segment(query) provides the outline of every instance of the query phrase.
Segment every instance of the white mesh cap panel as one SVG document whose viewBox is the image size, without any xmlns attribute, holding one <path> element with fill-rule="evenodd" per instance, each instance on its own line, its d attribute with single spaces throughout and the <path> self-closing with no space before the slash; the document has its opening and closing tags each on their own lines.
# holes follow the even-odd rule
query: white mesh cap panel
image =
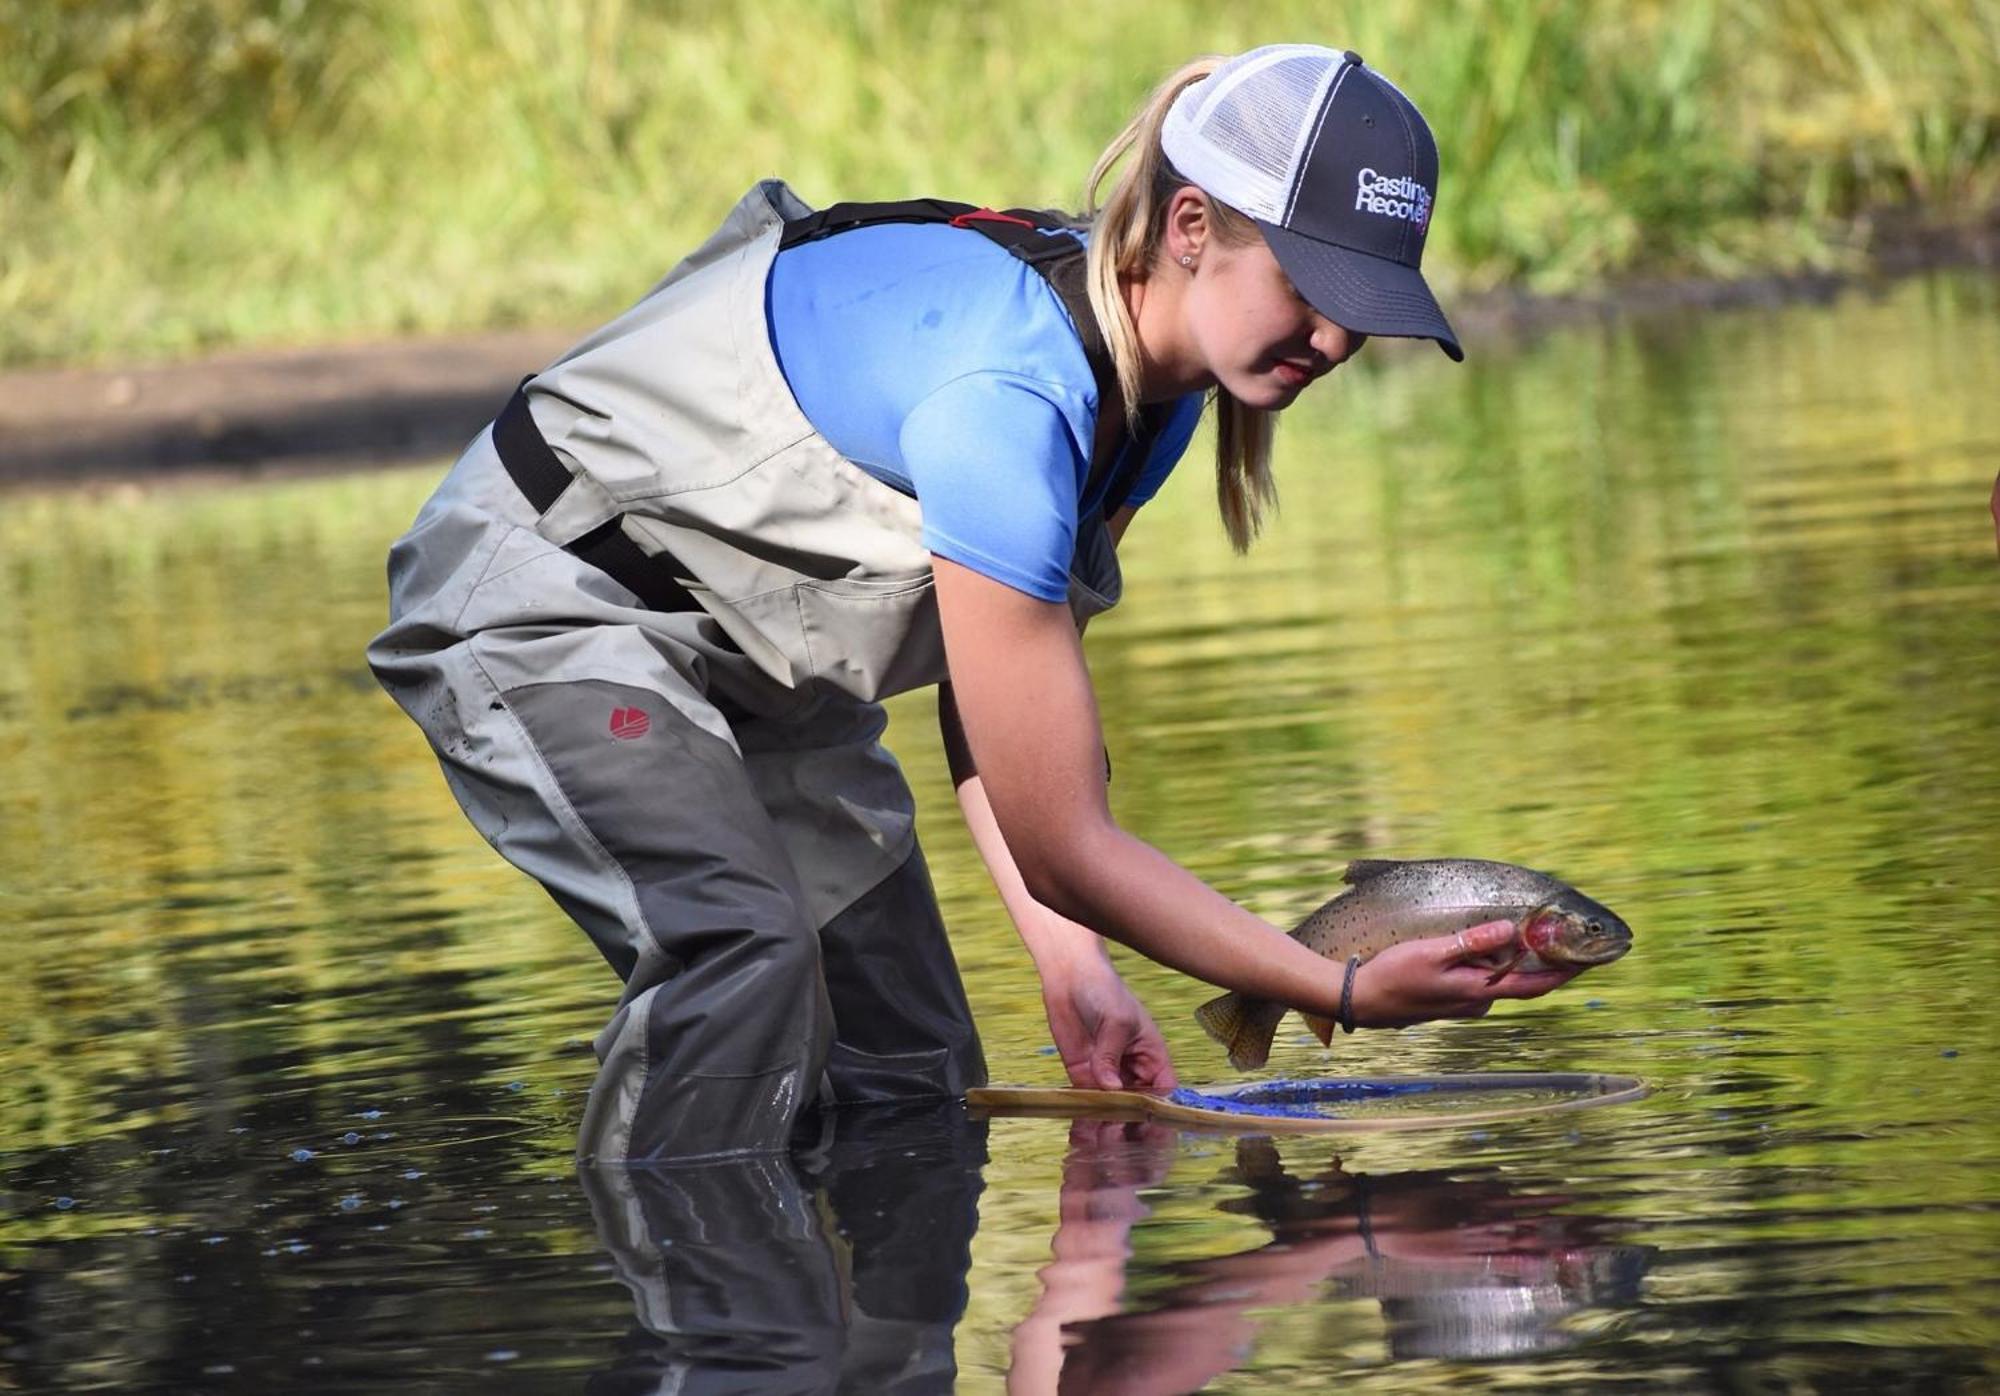
<svg viewBox="0 0 2000 1396">
<path fill-rule="evenodd" d="M 1292 182 L 1310 136 L 1308 126 L 1318 110 L 1327 85 L 1344 62 L 1340 53 L 1315 46 L 1281 45 L 1254 50 L 1227 62 L 1208 78 L 1185 89 L 1175 101 L 1162 130 L 1162 149 L 1180 173 L 1221 201 L 1256 218 L 1281 223 L 1288 204 Z"/>
<path fill-rule="evenodd" d="M 1259 74 L 1257 81 L 1239 82 L 1224 91 L 1206 110 L 1198 128 L 1202 137 L 1249 166 L 1288 187 L 1302 141 L 1305 124 L 1314 108 L 1328 65 L 1315 57 L 1281 59 Z"/>
</svg>

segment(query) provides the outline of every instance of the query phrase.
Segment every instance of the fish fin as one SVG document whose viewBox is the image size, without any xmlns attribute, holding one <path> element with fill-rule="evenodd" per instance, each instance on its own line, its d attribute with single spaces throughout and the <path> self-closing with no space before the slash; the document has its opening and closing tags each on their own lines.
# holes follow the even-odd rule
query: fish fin
<svg viewBox="0 0 2000 1396">
<path fill-rule="evenodd" d="M 1528 950 L 1524 946 L 1516 950 L 1511 958 L 1495 969 L 1494 973 L 1490 975 L 1486 982 L 1489 986 L 1498 983 L 1516 968 L 1528 955 Z"/>
<path fill-rule="evenodd" d="M 1342 880 L 1349 884 L 1357 886 L 1366 881 L 1400 866 L 1404 860 L 1380 859 L 1355 859 L 1347 864 Z"/>
<path fill-rule="evenodd" d="M 1302 1013 L 1301 1017 L 1306 1025 L 1318 1039 L 1323 1047 L 1330 1047 L 1333 1034 L 1337 1026 L 1335 1020 L 1331 1018 Z"/>
<path fill-rule="evenodd" d="M 1227 993 L 1200 1006 L 1193 1016 L 1208 1034 L 1227 1049 L 1231 1066 L 1246 1070 L 1265 1065 L 1278 1023 L 1287 1009 L 1272 1001 L 1253 1000 L 1237 993 Z"/>
<path fill-rule="evenodd" d="M 1203 1029 L 1216 1041 L 1228 1049 L 1233 1062 L 1237 1052 L 1236 1040 L 1244 1025 L 1245 1011 L 1249 1001 L 1241 995 L 1232 992 L 1206 1002 L 1195 1010 L 1194 1017 Z"/>
</svg>

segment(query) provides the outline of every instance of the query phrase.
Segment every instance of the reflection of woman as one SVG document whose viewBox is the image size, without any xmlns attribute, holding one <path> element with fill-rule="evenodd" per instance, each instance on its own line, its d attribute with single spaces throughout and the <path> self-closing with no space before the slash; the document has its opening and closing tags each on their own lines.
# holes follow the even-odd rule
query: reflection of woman
<svg viewBox="0 0 2000 1396">
<path fill-rule="evenodd" d="M 1354 55 L 1293 46 L 1192 65 L 1168 81 L 1106 157 L 1131 156 L 1085 236 L 1042 219 L 938 205 L 807 207 L 776 181 L 754 188 L 713 237 L 636 306 L 534 378 L 460 461 L 391 555 L 392 624 L 370 647 L 377 676 L 430 737 L 461 806 L 501 853 L 538 879 L 592 936 L 627 987 L 606 1031 L 580 1150 L 603 1161 L 778 1149 L 807 1105 L 955 1093 L 983 1077 L 982 1058 L 913 835 L 909 792 L 879 740 L 881 696 L 940 680 L 941 719 L 967 819 L 1039 970 L 1054 1037 L 1073 1081 L 1158 1088 L 1174 1082 L 1160 1034 L 1103 957 L 1098 932 L 1215 984 L 1369 1026 L 1480 1012 L 1497 996 L 1545 992 L 1554 978 L 1514 975 L 1495 988 L 1462 960 L 1486 942 L 1416 942 L 1375 958 L 1344 993 L 1341 973 L 1117 827 L 1104 798 L 1105 756 L 1076 622 L 1117 599 L 1116 541 L 1182 453 L 1207 394 L 1217 403 L 1221 508 L 1240 546 L 1267 502 L 1270 417 L 1377 334 L 1457 342 L 1418 273 L 1436 181 L 1436 147 L 1416 107 Z"/>
<path fill-rule="evenodd" d="M 1616 1223 L 1554 1211 L 1565 1199 L 1522 1192 L 1496 1173 L 1471 1177 L 1441 1172 L 1349 1175 L 1338 1163 L 1308 1180 L 1289 1175 L 1269 1139 L 1239 1140 L 1232 1182 L 1249 1191 L 1223 1208 L 1253 1214 L 1272 1230 L 1270 1243 L 1232 1254 L 1169 1263 L 1139 1310 L 1127 1311 L 1124 1295 L 1132 1229 L 1148 1215 L 1140 1194 L 1163 1184 L 1175 1158 L 1175 1133 L 1160 1125 L 1077 1120 L 1064 1166 L 1060 1218 L 1036 1307 L 1015 1330 L 1009 1391 L 1024 1396 L 1053 1392 L 1158 1393 L 1191 1391 L 1241 1364 L 1258 1330 L 1256 1311 L 1333 1296 L 1380 1299 L 1390 1348 L 1397 1357 L 1482 1357 L 1552 1350 L 1573 1342 L 1558 1321 L 1584 1307 L 1630 1305 L 1653 1250 L 1616 1241 Z"/>
<path fill-rule="evenodd" d="M 840 1113 L 814 1147 L 789 1157 L 743 1156 L 672 1168 L 579 1169 L 600 1239 L 634 1304 L 636 1324 L 611 1364 L 585 1385 L 590 1393 L 790 1393 L 847 1391 L 914 1396 L 951 1392 L 956 1384 L 953 1330 L 966 1308 L 966 1278 L 986 1155 L 987 1126 L 952 1102 Z"/>
</svg>

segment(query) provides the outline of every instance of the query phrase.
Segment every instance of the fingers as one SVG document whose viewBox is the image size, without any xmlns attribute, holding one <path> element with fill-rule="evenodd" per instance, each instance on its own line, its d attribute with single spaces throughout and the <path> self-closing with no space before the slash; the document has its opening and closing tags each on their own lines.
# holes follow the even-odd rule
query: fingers
<svg viewBox="0 0 2000 1396">
<path fill-rule="evenodd" d="M 1172 1091 L 1178 1086 L 1178 1079 L 1163 1042 L 1156 1038 L 1150 1041 L 1142 1039 L 1128 1055 L 1126 1072 L 1128 1088 L 1160 1094 Z"/>
<path fill-rule="evenodd" d="M 1106 1090 L 1171 1090 L 1175 1084 L 1162 1037 L 1142 1011 L 1136 1014 L 1112 1013 L 1094 1025 L 1086 1059 L 1070 1072 L 1073 1084 Z M 1154 1084 L 1163 1073 L 1167 1081 L 1161 1087 Z"/>
<path fill-rule="evenodd" d="M 1583 969 L 1579 968 L 1512 973 L 1487 989 L 1492 999 L 1505 998 L 1525 999 L 1539 997 L 1567 983 L 1581 973 Z"/>
<path fill-rule="evenodd" d="M 1517 932 L 1513 922 L 1503 920 L 1477 924 L 1456 933 L 1391 946 L 1364 962 L 1355 986 L 1356 1019 L 1365 1027 L 1399 1027 L 1437 1019 L 1473 1019 L 1485 1016 L 1498 999 L 1534 999 L 1562 986 L 1581 972 L 1582 967 L 1527 970 L 1511 969 L 1494 980 L 1494 966 L 1514 963 Z"/>
<path fill-rule="evenodd" d="M 1084 1089 L 1098 1089 L 1097 1067 L 1093 1059 L 1074 1061 L 1064 1060 L 1064 1068 L 1070 1083 L 1073 1087 Z"/>
<path fill-rule="evenodd" d="M 1125 1054 L 1125 1043 L 1117 1038 L 1101 1035 L 1093 1045 L 1089 1063 L 1089 1084 L 1097 1089 L 1112 1090 L 1122 1089 L 1125 1084 L 1124 1062 Z"/>
<path fill-rule="evenodd" d="M 1448 963 L 1459 963 L 1491 955 L 1512 945 L 1516 936 L 1516 929 L 1512 921 L 1500 920 L 1472 926 L 1455 934 L 1451 939 Z"/>
<path fill-rule="evenodd" d="M 1123 1088 L 1158 1094 L 1174 1090 L 1178 1083 L 1164 1039 L 1150 1017 L 1142 1013 L 1119 1036 L 1118 1062 Z"/>
</svg>

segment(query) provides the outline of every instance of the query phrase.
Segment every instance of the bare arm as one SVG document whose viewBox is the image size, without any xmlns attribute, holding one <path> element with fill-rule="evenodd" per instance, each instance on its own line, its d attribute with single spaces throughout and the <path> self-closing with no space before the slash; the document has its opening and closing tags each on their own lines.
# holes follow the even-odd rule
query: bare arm
<svg viewBox="0 0 2000 1396">
<path fill-rule="evenodd" d="M 1163 1039 L 1148 1013 L 1119 977 L 1098 934 L 1039 903 L 1029 894 L 997 824 L 964 737 L 951 684 L 939 686 L 939 722 L 952 778 L 970 835 L 1038 972 L 1051 1032 L 1070 1080 L 1077 1086 L 1167 1091 L 1179 1084 Z M 1132 515 L 1128 508 L 1111 523 L 1115 542 Z"/>
<path fill-rule="evenodd" d="M 983 783 L 966 746 L 952 685 L 948 683 L 939 686 L 939 720 L 956 793 L 973 842 L 993 877 L 1003 903 L 1037 966 L 1045 968 L 1085 958 L 1102 958 L 1104 952 L 1099 937 L 1089 929 L 1060 916 L 1038 902 L 1029 893 L 996 822 Z"/>
<path fill-rule="evenodd" d="M 983 783 L 967 749 L 952 686 L 948 683 L 939 686 L 939 723 L 956 792 L 971 837 L 992 876 L 1003 903 L 1038 968 L 1045 974 L 1088 960 L 1103 960 L 1104 952 L 1100 938 L 1087 928 L 1061 916 L 1036 901 L 1027 889 L 993 815 Z"/>
<path fill-rule="evenodd" d="M 1018 870 L 1025 895 L 1072 923 L 1095 928 L 1162 963 L 1218 985 L 1331 1016 L 1339 1006 L 1339 976 L 1326 961 L 1220 895 L 1147 844 L 1117 827 L 1110 814 L 1103 782 L 1104 759 L 1097 711 L 1075 626 L 1065 605 L 1037 600 L 939 557 L 934 567 L 956 711 L 996 829 Z"/>
<path fill-rule="evenodd" d="M 1114 823 L 1105 797 L 1102 733 L 1078 634 L 1064 605 L 1039 601 L 939 557 L 934 561 L 941 620 L 952 678 L 949 732 L 963 805 L 974 792 L 974 831 L 990 820 L 992 844 L 1022 888 L 1017 902 L 1043 911 L 1043 925 L 1023 931 L 1039 964 L 1088 964 L 1089 926 L 1165 964 L 1210 983 L 1330 1018 L 1339 1010 L 1341 970 L 1217 892 Z M 1367 962 L 1355 979 L 1352 1013 L 1357 1026 L 1397 1026 L 1439 1018 L 1480 1016 L 1499 998 L 1534 998 L 1564 984 L 1574 971 L 1511 975 L 1491 985 L 1484 970 L 1467 962 L 1511 937 L 1511 927 L 1497 922 L 1453 937 L 1404 942 Z M 1109 1084 L 1078 1073 L 1065 1051 L 1076 1084 Z M 1128 509 L 1113 523 L 1115 537 L 1132 516 Z M 1052 998 L 1051 1023 L 1063 1037 Z"/>
</svg>

